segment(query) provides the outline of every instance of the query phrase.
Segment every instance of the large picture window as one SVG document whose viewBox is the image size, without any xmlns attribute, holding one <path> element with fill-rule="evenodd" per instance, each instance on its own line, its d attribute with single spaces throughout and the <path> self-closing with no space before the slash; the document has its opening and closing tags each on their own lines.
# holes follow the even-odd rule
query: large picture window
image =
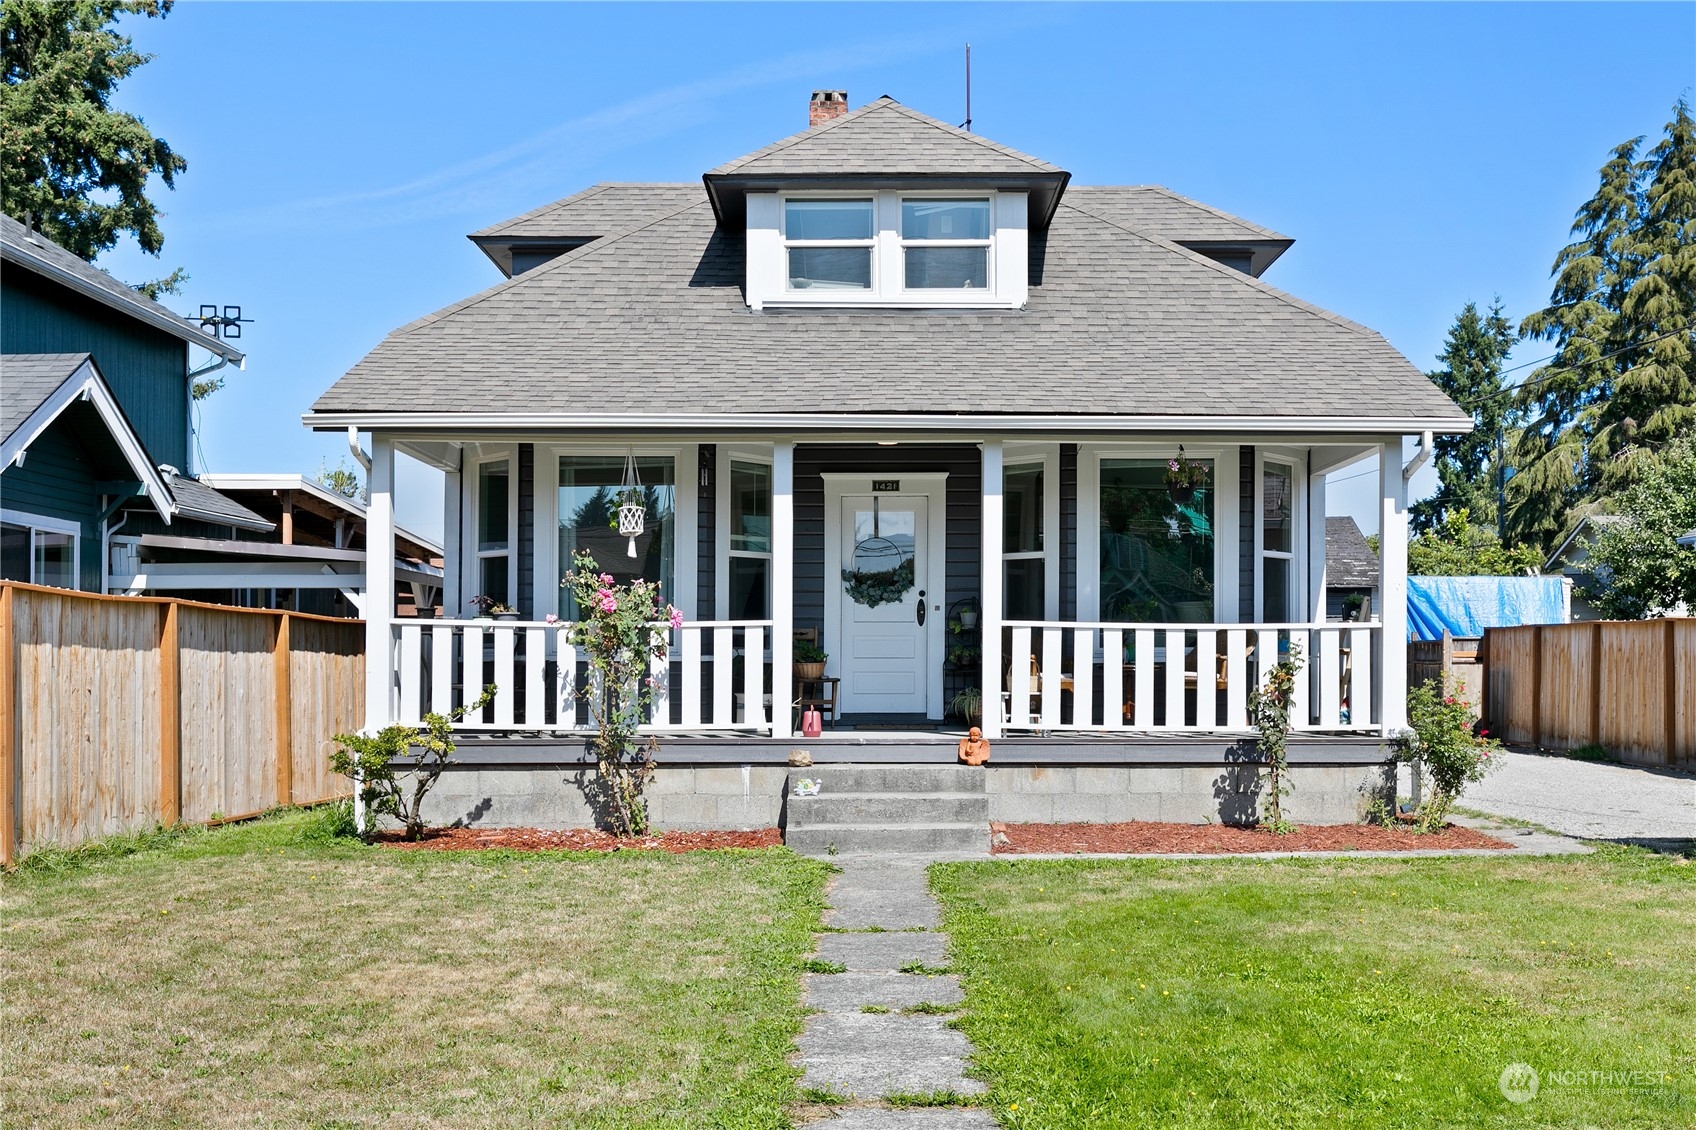
<svg viewBox="0 0 1696 1130">
<path fill-rule="evenodd" d="M 1003 516 L 1003 587 L 1006 618 L 1014 620 L 1043 620 L 1046 608 L 1046 567 L 1044 547 L 1044 464 L 1037 462 L 1009 465 L 1004 473 Z"/>
<path fill-rule="evenodd" d="M 676 531 L 675 512 L 676 490 L 675 461 L 671 456 L 637 456 L 636 461 L 646 508 L 643 534 L 635 539 L 636 557 L 628 556 L 629 539 L 617 533 L 616 512 L 626 459 L 621 455 L 560 457 L 558 487 L 558 565 L 561 579 L 572 570 L 573 555 L 583 550 L 593 555 L 599 568 L 623 584 L 639 577 L 660 584 L 667 600 L 677 600 L 675 583 Z M 560 615 L 575 621 L 579 611 L 569 597 L 560 598 Z"/>
<path fill-rule="evenodd" d="M 1212 460 L 1193 460 L 1209 468 L 1207 484 L 1192 492 L 1174 492 L 1167 487 L 1167 461 L 1157 458 L 1110 458 L 1100 461 L 1100 619 L 1115 622 L 1212 622 L 1215 618 L 1215 468 Z"/>
</svg>

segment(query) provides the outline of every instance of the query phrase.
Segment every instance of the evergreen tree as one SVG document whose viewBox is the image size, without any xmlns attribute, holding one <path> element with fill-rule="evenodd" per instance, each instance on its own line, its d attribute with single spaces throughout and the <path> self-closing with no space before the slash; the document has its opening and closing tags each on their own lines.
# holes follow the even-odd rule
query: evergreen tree
<svg viewBox="0 0 1696 1130">
<path fill-rule="evenodd" d="M 1451 329 L 1444 349 L 1438 358 L 1443 368 L 1427 375 L 1443 391 L 1473 415 L 1475 426 L 1471 434 L 1438 436 L 1434 442 L 1439 488 L 1435 496 L 1414 504 L 1410 509 L 1415 531 L 1424 532 L 1443 526 L 1449 513 L 1465 509 L 1475 522 L 1493 526 L 1497 520 L 1496 495 L 1502 437 L 1512 414 L 1512 404 L 1503 396 L 1502 365 L 1518 336 L 1496 300 L 1485 315 L 1471 302 L 1466 304 Z"/>
<path fill-rule="evenodd" d="M 55 242 L 88 261 L 113 246 L 124 233 L 132 233 L 144 251 L 157 255 L 163 243 L 155 206 L 147 194 L 148 181 L 156 173 L 168 188 L 187 164 L 165 141 L 152 135 L 140 118 L 113 108 L 110 101 L 117 84 L 153 57 L 134 50 L 130 37 L 119 34 L 114 25 L 120 13 L 162 18 L 170 10 L 171 0 L 6 0 L 0 15 L 0 44 L 4 57 L 3 83 L 0 87 L 0 205 L 7 214 L 34 225 Z"/>
<path fill-rule="evenodd" d="M 1641 137 L 1618 145 L 1601 171 L 1598 193 L 1579 210 L 1572 232 L 1581 237 L 1557 256 L 1550 305 L 1523 320 L 1522 334 L 1556 342 L 1555 358 L 1521 385 L 1515 403 L 1528 414 L 1513 449 L 1514 474 L 1507 484 L 1509 537 L 1550 547 L 1586 513 L 1607 508 L 1674 440 L 1696 428 L 1696 360 L 1690 335 L 1696 327 L 1696 131 L 1686 103 L 1681 99 L 1659 145 L 1640 161 Z"/>
</svg>

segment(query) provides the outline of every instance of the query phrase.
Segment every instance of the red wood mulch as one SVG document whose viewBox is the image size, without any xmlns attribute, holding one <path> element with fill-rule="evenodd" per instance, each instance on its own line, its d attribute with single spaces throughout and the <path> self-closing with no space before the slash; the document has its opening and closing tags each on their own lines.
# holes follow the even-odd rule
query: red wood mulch
<svg viewBox="0 0 1696 1130">
<path fill-rule="evenodd" d="M 732 848 L 767 848 L 782 845 L 780 829 L 770 828 L 753 831 L 713 831 L 693 832 L 669 831 L 659 835 L 622 839 L 606 832 L 586 829 L 544 830 L 529 828 L 444 828 L 426 830 L 421 842 L 406 841 L 400 832 L 381 833 L 375 839 L 381 846 L 398 849 L 452 851 L 498 849 L 525 851 L 561 850 L 580 851 L 659 850 L 675 854 L 693 851 Z"/>
<path fill-rule="evenodd" d="M 992 852 L 999 854 L 1060 853 L 1184 853 L 1229 854 L 1268 852 L 1494 849 L 1512 850 L 1513 845 L 1469 828 L 1451 825 L 1438 832 L 1422 833 L 1376 825 L 1306 825 L 1284 836 L 1260 829 L 1227 826 L 1152 822 L 1131 822 L 1107 824 L 992 824 L 993 840 Z"/>
</svg>

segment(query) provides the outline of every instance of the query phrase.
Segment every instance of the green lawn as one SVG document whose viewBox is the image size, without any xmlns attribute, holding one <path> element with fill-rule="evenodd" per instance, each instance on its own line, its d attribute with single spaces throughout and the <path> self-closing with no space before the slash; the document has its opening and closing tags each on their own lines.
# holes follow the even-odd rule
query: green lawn
<svg viewBox="0 0 1696 1130">
<path fill-rule="evenodd" d="M 795 1072 L 785 1061 L 800 1026 L 799 965 L 819 921 L 826 868 L 785 851 L 599 855 L 394 852 L 329 838 L 319 815 L 297 813 L 175 840 L 134 854 L 51 869 L 49 856 L 4 879 L 0 1017 L 0 1122 L 9 1127 L 124 1126 L 363 1126 L 780 1127 L 796 1097 Z"/>
<path fill-rule="evenodd" d="M 979 1048 L 976 1061 L 1004 1127 L 1194 1127 L 1696 1127 L 1696 864 L 1609 848 L 1592 857 L 1422 860 L 990 862 L 939 866 L 931 871 L 968 995 L 962 1026 Z M 1541 1091 L 1523 1106 L 1507 1102 L 1497 1085 L 1506 1064 L 1529 1063 L 1541 1073 Z"/>
</svg>

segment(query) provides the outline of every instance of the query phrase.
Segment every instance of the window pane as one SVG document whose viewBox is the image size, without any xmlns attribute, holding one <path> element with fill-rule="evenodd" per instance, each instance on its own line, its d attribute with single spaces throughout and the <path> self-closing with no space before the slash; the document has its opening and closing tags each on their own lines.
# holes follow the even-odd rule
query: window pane
<svg viewBox="0 0 1696 1130">
<path fill-rule="evenodd" d="M 509 583 L 509 558 L 505 555 L 481 558 L 479 562 L 480 574 L 480 595 L 485 595 L 502 604 L 511 604 L 511 597 Z"/>
<path fill-rule="evenodd" d="M 832 248 L 809 247 L 789 249 L 789 287 L 796 289 L 869 289 L 871 285 L 871 248 Z"/>
<path fill-rule="evenodd" d="M 483 465 L 479 472 L 478 489 L 478 550 L 483 551 L 506 549 L 509 544 L 508 514 L 509 496 L 508 463 L 503 461 Z"/>
<path fill-rule="evenodd" d="M 982 289 L 987 287 L 987 247 L 911 247 L 905 250 L 905 284 L 908 289 Z"/>
<path fill-rule="evenodd" d="M 1167 462 L 1159 459 L 1103 460 L 1101 468 L 1100 560 L 1101 619 L 1108 621 L 1141 622 L 1211 622 L 1214 618 L 1214 493 L 1211 460 L 1197 460 L 1209 469 L 1208 483 L 1187 496 L 1174 497 L 1166 483 Z"/>
<path fill-rule="evenodd" d="M 1006 618 L 1016 620 L 1042 620 L 1045 616 L 1045 562 L 1040 558 L 1006 560 L 1004 571 L 1004 601 Z"/>
<path fill-rule="evenodd" d="M 571 571 L 573 555 L 579 551 L 591 552 L 599 567 L 623 584 L 638 576 L 660 583 L 667 600 L 675 594 L 675 460 L 666 456 L 637 456 L 636 463 L 646 506 L 644 533 L 635 539 L 637 557 L 628 557 L 629 539 L 619 535 L 616 526 L 617 497 L 623 481 L 624 455 L 603 456 L 567 456 L 560 458 L 558 502 L 559 528 L 559 569 L 562 577 Z M 561 591 L 560 616 L 576 620 L 578 611 L 570 595 Z"/>
<path fill-rule="evenodd" d="M 74 539 L 72 535 L 37 530 L 35 534 L 35 584 L 65 588 L 74 588 Z"/>
<path fill-rule="evenodd" d="M 1262 561 L 1263 609 L 1263 623 L 1285 623 L 1290 621 L 1290 599 L 1291 559 L 1265 556 Z"/>
<path fill-rule="evenodd" d="M 766 619 L 769 615 L 769 581 L 770 561 L 764 558 L 732 557 L 728 560 L 729 596 L 728 617 L 732 619 Z"/>
<path fill-rule="evenodd" d="M 902 234 L 904 239 L 969 240 L 986 240 L 990 238 L 990 210 L 988 200 L 904 200 L 902 207 Z"/>
<path fill-rule="evenodd" d="M 1293 523 L 1292 476 L 1288 467 L 1269 463 L 1265 467 L 1263 478 L 1263 549 L 1279 552 L 1291 552 Z"/>
<path fill-rule="evenodd" d="M 791 241 L 812 240 L 870 240 L 874 233 L 873 204 L 870 199 L 846 200 L 790 200 L 785 203 L 785 238 Z"/>
<path fill-rule="evenodd" d="M 30 532 L 28 528 L 9 524 L 0 524 L 0 579 L 29 583 L 31 575 Z"/>
<path fill-rule="evenodd" d="M 765 464 L 732 462 L 730 485 L 730 549 L 757 552 L 770 552 L 771 468 Z"/>
<path fill-rule="evenodd" d="M 1043 466 L 1037 464 L 1011 467 L 1005 471 L 1003 553 L 1039 552 L 1043 547 Z"/>
</svg>

